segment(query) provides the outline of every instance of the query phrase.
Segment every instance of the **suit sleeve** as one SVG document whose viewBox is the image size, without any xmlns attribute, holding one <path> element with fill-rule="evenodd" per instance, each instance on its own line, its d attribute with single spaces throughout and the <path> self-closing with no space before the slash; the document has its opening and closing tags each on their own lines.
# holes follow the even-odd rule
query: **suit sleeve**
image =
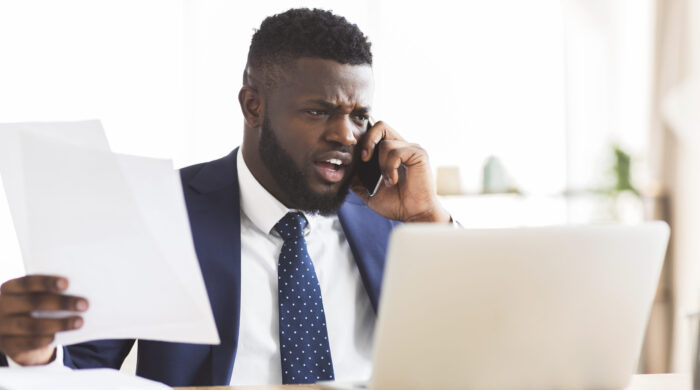
<svg viewBox="0 0 700 390">
<path fill-rule="evenodd" d="M 102 340 L 72 345 L 64 347 L 64 351 L 63 362 L 65 366 L 73 368 L 108 368 L 119 369 L 134 344 L 134 340 Z"/>
</svg>

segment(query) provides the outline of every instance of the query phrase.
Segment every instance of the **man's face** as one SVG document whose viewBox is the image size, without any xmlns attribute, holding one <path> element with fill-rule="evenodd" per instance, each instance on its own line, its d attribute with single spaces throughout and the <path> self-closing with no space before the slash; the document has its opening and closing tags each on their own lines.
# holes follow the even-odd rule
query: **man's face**
<svg viewBox="0 0 700 390">
<path fill-rule="evenodd" d="M 372 71 L 370 65 L 344 65 L 331 60 L 301 58 L 287 70 L 283 81 L 268 93 L 258 148 L 260 158 L 286 199 L 289 207 L 307 211 L 329 214 L 335 212 L 344 201 L 358 160 L 355 156 L 354 148 L 360 136 L 366 131 L 368 115 L 373 89 Z"/>
</svg>

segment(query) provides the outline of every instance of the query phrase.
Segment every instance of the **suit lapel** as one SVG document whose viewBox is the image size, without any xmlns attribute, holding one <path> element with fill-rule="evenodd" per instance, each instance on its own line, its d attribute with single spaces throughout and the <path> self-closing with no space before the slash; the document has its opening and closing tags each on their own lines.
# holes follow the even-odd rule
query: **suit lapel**
<svg viewBox="0 0 700 390">
<path fill-rule="evenodd" d="M 357 264 L 365 288 L 376 313 L 379 300 L 388 240 L 392 229 L 398 222 L 392 221 L 380 216 L 369 209 L 360 198 L 351 192 L 338 212 L 339 218 Z"/>
<path fill-rule="evenodd" d="M 241 256 L 240 251 L 240 208 L 239 191 L 236 162 L 237 148 L 225 158 L 201 165 L 199 171 L 192 176 L 185 191 L 195 245 L 221 341 L 220 345 L 212 347 L 211 357 L 212 385 L 229 385 L 237 347 L 240 311 Z"/>
</svg>

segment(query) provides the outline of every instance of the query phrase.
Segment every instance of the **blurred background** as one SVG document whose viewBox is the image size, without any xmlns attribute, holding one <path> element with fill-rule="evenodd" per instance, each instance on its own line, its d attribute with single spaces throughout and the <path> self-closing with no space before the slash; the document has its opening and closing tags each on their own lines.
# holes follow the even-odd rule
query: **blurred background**
<svg viewBox="0 0 700 390">
<path fill-rule="evenodd" d="M 693 341 L 690 316 L 698 310 L 700 299 L 700 168 L 700 0 L 532 0 L 406 1 L 374 0 L 336 1 L 260 1 L 247 4 L 231 0 L 1 0 L 0 5 L 0 122 L 101 119 L 112 148 L 116 152 L 173 159 L 176 167 L 218 158 L 240 144 L 243 120 L 236 99 L 252 33 L 265 17 L 297 6 L 328 8 L 359 25 L 373 43 L 376 86 L 374 116 L 391 124 L 410 141 L 419 143 L 429 151 L 439 190 L 448 208 L 466 227 L 536 226 L 567 223 L 618 222 L 630 223 L 661 218 L 672 224 L 672 240 L 650 322 L 639 372 L 681 372 L 690 370 Z M 22 274 L 21 257 L 4 195 L 0 190 L 0 282 Z"/>
</svg>

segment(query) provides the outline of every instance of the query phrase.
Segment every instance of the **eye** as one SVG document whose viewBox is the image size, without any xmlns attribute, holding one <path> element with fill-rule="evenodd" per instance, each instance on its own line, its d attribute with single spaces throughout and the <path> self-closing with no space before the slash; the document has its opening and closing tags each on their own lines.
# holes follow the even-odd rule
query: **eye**
<svg viewBox="0 0 700 390">
<path fill-rule="evenodd" d="M 364 114 L 353 115 L 355 121 L 361 124 L 362 124 L 366 123 L 369 119 L 368 115 Z"/>
<path fill-rule="evenodd" d="M 322 110 L 316 110 L 310 109 L 305 111 L 307 114 L 313 117 L 318 117 L 323 116 L 327 114 L 327 112 Z"/>
</svg>

